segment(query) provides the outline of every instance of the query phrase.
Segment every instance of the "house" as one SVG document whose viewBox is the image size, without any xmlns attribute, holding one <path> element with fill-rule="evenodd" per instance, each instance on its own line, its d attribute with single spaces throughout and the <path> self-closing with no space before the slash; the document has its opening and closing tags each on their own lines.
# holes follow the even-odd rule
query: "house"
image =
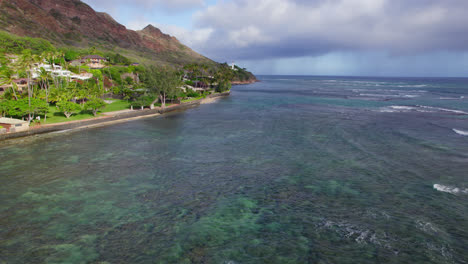
<svg viewBox="0 0 468 264">
<path fill-rule="evenodd" d="M 28 80 L 26 78 L 23 78 L 19 79 L 13 80 L 16 84 L 16 86 L 18 91 L 21 92 L 27 88 L 28 84 Z M 2 94 L 9 89 L 13 88 L 11 84 L 4 84 L 0 86 L 0 95 Z"/>
<path fill-rule="evenodd" d="M 17 119 L 9 118 L 0 118 L 0 126 L 3 126 L 1 127 L 6 128 L 7 132 L 20 132 L 29 130 L 29 123 L 26 121 L 21 120 Z"/>
<path fill-rule="evenodd" d="M 204 90 L 209 88 L 209 84 L 208 86 L 205 82 L 201 81 L 193 81 L 193 85 L 191 85 L 195 88 L 200 88 Z"/>
<path fill-rule="evenodd" d="M 92 78 L 93 76 L 92 74 L 88 73 L 73 74 L 72 72 L 68 70 L 64 70 L 61 66 L 53 64 L 54 65 L 43 64 L 39 64 L 33 69 L 33 73 L 32 78 L 39 78 L 40 76 L 40 71 L 42 67 L 45 71 L 52 73 L 51 74 L 55 77 L 62 77 L 71 79 L 86 80 Z"/>
<path fill-rule="evenodd" d="M 86 61 L 88 66 L 93 69 L 100 69 L 105 67 L 105 64 L 107 61 L 108 60 L 98 55 L 89 55 L 84 57 L 83 56 L 82 60 Z"/>
</svg>

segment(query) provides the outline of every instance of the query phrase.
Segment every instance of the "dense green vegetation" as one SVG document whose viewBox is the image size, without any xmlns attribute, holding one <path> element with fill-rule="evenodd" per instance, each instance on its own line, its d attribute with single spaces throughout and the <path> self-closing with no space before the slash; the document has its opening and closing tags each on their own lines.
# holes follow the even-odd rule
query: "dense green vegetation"
<svg viewBox="0 0 468 264">
<path fill-rule="evenodd" d="M 63 48 L 57 48 L 45 40 L 33 38 L 24 38 L 0 32 L 0 41 L 2 45 L 0 51 L 0 85 L 4 90 L 0 95 L 0 116 L 10 117 L 43 123 L 51 123 L 88 118 L 99 115 L 100 112 L 107 112 L 128 109 L 132 106 L 136 108 L 147 107 L 166 107 L 167 104 L 185 102 L 204 97 L 211 93 L 228 91 L 231 87 L 231 82 L 251 80 L 253 76 L 245 70 L 237 67 L 233 69 L 226 64 L 211 65 L 197 64 L 188 64 L 182 67 L 156 66 L 142 66 L 138 64 L 132 65 L 133 61 L 121 54 L 108 51 L 101 51 L 94 47 L 87 49 Z M 100 69 L 90 69 L 89 60 L 82 60 L 87 55 L 99 55 L 106 59 Z M 104 101 L 103 98 L 119 98 L 120 100 L 109 104 L 109 100 Z"/>
<path fill-rule="evenodd" d="M 17 54 L 21 53 L 25 49 L 29 49 L 35 54 L 40 54 L 43 52 L 52 51 L 56 49 L 49 41 L 39 38 L 21 37 L 13 35 L 3 31 L 0 31 L 0 53 L 8 53 Z"/>
</svg>

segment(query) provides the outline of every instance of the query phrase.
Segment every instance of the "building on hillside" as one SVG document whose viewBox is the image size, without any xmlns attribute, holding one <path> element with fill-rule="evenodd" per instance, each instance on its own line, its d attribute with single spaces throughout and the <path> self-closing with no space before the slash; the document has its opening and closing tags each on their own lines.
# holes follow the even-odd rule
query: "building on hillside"
<svg viewBox="0 0 468 264">
<path fill-rule="evenodd" d="M 62 66 L 53 64 L 54 65 L 44 64 L 37 64 L 33 70 L 32 78 L 35 79 L 40 77 L 41 68 L 42 68 L 46 71 L 52 74 L 53 77 L 61 77 L 68 78 L 72 80 L 86 80 L 91 78 L 94 76 L 90 73 L 85 73 L 75 74 L 68 70 L 64 70 Z"/>
<path fill-rule="evenodd" d="M 237 71 L 238 69 L 237 65 L 233 62 L 232 62 L 231 66 L 231 70 Z"/>
<path fill-rule="evenodd" d="M 9 118 L 0 118 L 0 126 L 3 126 L 1 127 L 6 128 L 7 132 L 20 132 L 29 130 L 29 123 L 26 121 L 21 120 L 17 119 Z"/>
<path fill-rule="evenodd" d="M 17 88 L 17 90 L 21 92 L 27 88 L 28 84 L 28 79 L 26 78 L 19 78 L 12 81 L 16 84 Z M 6 84 L 1 86 L 4 90 L 5 91 L 13 86 L 10 84 Z"/>
<path fill-rule="evenodd" d="M 105 67 L 105 64 L 107 61 L 108 60 L 98 55 L 89 55 L 82 58 L 82 60 L 86 62 L 89 67 L 93 69 L 100 69 Z"/>
<path fill-rule="evenodd" d="M 12 81 L 16 84 L 17 90 L 17 91 L 22 92 L 25 90 L 27 90 L 28 83 L 28 79 L 24 78 L 20 78 Z M 6 91 L 12 87 L 12 85 L 10 84 L 4 84 L 0 86 L 0 94 L 2 94 Z"/>
</svg>

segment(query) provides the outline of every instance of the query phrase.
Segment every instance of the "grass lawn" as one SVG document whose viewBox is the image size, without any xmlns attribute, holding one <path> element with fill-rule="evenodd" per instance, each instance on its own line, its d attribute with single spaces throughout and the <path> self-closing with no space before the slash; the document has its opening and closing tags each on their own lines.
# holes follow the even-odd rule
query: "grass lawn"
<svg viewBox="0 0 468 264">
<path fill-rule="evenodd" d="M 189 102 L 201 99 L 204 97 L 202 96 L 200 96 L 198 97 L 186 99 L 181 101 L 182 103 Z"/>
<path fill-rule="evenodd" d="M 113 103 L 109 104 L 104 108 L 100 111 L 103 112 L 107 112 L 118 111 L 128 109 L 130 109 L 130 105 L 132 105 L 126 100 L 113 100 L 112 99 Z"/>
<path fill-rule="evenodd" d="M 63 113 L 58 110 L 55 106 L 49 106 L 49 111 L 47 114 L 47 122 L 44 122 L 43 116 L 41 119 L 41 124 L 48 124 L 64 122 L 80 120 L 92 118 L 94 117 L 92 111 L 88 110 L 75 113 L 71 117 L 67 119 Z M 123 110 L 130 108 L 130 104 L 125 100 L 113 100 L 112 99 L 113 103 L 109 104 L 98 113 L 98 117 L 100 112 L 107 112 Z"/>
</svg>

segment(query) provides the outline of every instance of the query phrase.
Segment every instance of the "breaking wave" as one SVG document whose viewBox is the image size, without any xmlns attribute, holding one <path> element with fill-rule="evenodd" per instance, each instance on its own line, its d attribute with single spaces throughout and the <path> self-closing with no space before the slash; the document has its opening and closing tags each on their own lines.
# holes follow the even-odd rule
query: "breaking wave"
<svg viewBox="0 0 468 264">
<path fill-rule="evenodd" d="M 464 136 L 468 136 L 468 131 L 459 130 L 455 129 L 453 129 L 454 132 L 460 135 Z"/>
<path fill-rule="evenodd" d="M 468 194 L 468 189 L 461 189 L 457 187 L 447 186 L 439 184 L 434 184 L 433 187 L 435 189 L 438 191 L 454 194 Z"/>
<path fill-rule="evenodd" d="M 460 110 L 456 110 L 443 108 L 427 106 L 419 105 L 416 106 L 422 108 L 427 109 L 434 110 L 438 111 L 449 112 L 460 114 L 468 114 L 468 113 Z"/>
<path fill-rule="evenodd" d="M 380 112 L 421 112 L 426 113 L 441 112 L 445 112 L 463 115 L 468 115 L 468 112 L 466 112 L 459 110 L 448 109 L 444 108 L 427 106 L 421 105 L 418 105 L 414 106 L 390 106 L 384 107 L 380 109 Z"/>
</svg>

